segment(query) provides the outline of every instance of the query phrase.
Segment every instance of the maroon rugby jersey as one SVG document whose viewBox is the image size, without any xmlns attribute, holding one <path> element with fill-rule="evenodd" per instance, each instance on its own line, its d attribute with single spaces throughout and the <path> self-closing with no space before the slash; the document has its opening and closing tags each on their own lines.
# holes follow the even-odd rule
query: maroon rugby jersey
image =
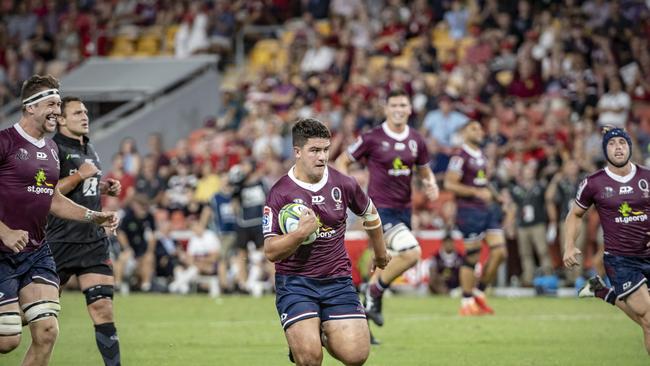
<svg viewBox="0 0 650 366">
<path fill-rule="evenodd" d="M 23 251 L 33 251 L 44 243 L 45 235 L 45 228 L 55 188 L 59 178 L 59 168 L 58 147 L 51 139 L 47 138 L 37 140 L 26 133 L 19 125 L 15 125 L 0 132 L 0 183 L 2 187 L 0 191 L 0 220 L 11 229 L 26 230 L 29 234 L 29 243 Z M 13 252 L 3 244 L 0 244 L 0 251 Z"/>
<path fill-rule="evenodd" d="M 580 185 L 576 197 L 576 204 L 586 210 L 593 204 L 596 208 L 604 231 L 605 251 L 614 255 L 650 257 L 650 248 L 646 246 L 650 238 L 645 232 L 650 232 L 650 221 L 648 215 L 650 211 L 650 170 L 633 164 L 631 173 L 624 177 L 613 174 L 608 168 L 602 169 L 585 178 Z"/>
<path fill-rule="evenodd" d="M 351 276 L 351 262 L 344 245 L 344 237 L 346 229 L 347 208 L 357 215 L 362 215 L 368 207 L 370 200 L 353 178 L 349 177 L 330 167 L 326 168 L 323 178 L 317 184 L 311 184 L 300 181 L 294 175 L 292 167 L 287 175 L 283 176 L 273 187 L 269 193 L 264 211 L 263 224 L 264 238 L 277 235 L 282 235 L 278 221 L 278 213 L 284 205 L 291 203 L 301 203 L 309 207 L 314 211 L 320 222 L 320 228 L 319 237 L 311 244 L 300 246 L 294 254 L 275 264 L 276 272 L 280 274 L 296 275 L 314 278 L 323 278 Z"/>
<path fill-rule="evenodd" d="M 399 134 L 391 131 L 385 121 L 383 124 L 365 133 L 353 144 L 348 148 L 348 152 L 353 160 L 360 160 L 365 158 L 370 177 L 368 189 L 368 193 L 376 207 L 383 208 L 403 209 L 411 207 L 411 184 L 414 168 L 428 165 L 430 158 L 425 142 L 421 134 L 407 125 L 405 131 Z"/>
<path fill-rule="evenodd" d="M 487 159 L 481 150 L 475 150 L 464 144 L 461 150 L 450 159 L 448 170 L 458 173 L 461 177 L 460 183 L 464 185 L 479 188 L 485 188 L 488 184 L 486 173 Z M 459 196 L 455 198 L 459 207 L 487 208 L 487 204 L 481 199 L 475 196 Z"/>
</svg>

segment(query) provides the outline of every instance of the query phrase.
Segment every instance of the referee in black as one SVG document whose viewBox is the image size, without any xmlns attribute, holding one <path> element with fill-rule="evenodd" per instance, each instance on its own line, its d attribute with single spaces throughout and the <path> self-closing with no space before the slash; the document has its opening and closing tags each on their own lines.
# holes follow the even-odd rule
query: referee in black
<svg viewBox="0 0 650 366">
<path fill-rule="evenodd" d="M 60 279 L 61 287 L 75 274 L 78 279 L 79 285 L 86 298 L 87 307 L 95 328 L 96 342 L 105 364 L 111 366 L 120 365 L 119 342 L 113 316 L 113 303 L 114 281 L 112 265 L 109 255 L 109 241 L 103 228 L 91 223 L 83 223 L 60 219 L 49 215 L 47 229 L 47 239 L 52 250 Z M 58 131 L 53 139 L 59 147 L 60 179 L 57 187 L 62 193 L 75 202 L 92 210 L 101 211 L 100 194 L 117 196 L 121 188 L 119 181 L 111 179 L 103 181 L 99 158 L 88 138 L 89 128 L 88 111 L 81 100 L 76 97 L 66 97 L 62 99 L 61 114 L 58 118 Z"/>
</svg>

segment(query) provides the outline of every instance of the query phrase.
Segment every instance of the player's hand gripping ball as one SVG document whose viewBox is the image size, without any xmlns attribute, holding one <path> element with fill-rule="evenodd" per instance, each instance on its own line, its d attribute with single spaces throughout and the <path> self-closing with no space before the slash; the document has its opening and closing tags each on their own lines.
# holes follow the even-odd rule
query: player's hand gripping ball
<svg viewBox="0 0 650 366">
<path fill-rule="evenodd" d="M 284 206 L 283 206 L 279 213 L 278 217 L 279 223 L 280 228 L 283 234 L 287 234 L 292 232 L 298 229 L 299 223 L 300 218 L 304 210 L 309 209 L 305 205 L 298 203 L 290 203 Z M 301 243 L 303 245 L 307 245 L 313 243 L 317 239 L 319 232 L 319 228 L 317 228 L 306 240 Z"/>
</svg>

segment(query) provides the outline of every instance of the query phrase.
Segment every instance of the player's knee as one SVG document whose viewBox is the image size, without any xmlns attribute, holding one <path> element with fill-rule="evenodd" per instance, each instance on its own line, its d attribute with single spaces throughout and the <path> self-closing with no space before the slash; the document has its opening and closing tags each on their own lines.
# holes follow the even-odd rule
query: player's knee
<svg viewBox="0 0 650 366">
<path fill-rule="evenodd" d="M 490 257 L 494 260 L 502 261 L 506 259 L 508 255 L 505 245 L 499 245 L 501 246 L 497 246 L 490 249 Z"/>
<path fill-rule="evenodd" d="M 88 305 L 88 309 L 95 324 L 99 324 L 108 323 L 113 321 L 113 313 L 112 300 L 108 299 L 102 299 L 92 303 Z"/>
<path fill-rule="evenodd" d="M 318 347 L 308 347 L 292 353 L 296 361 L 296 364 L 308 366 L 315 365 L 321 365 L 323 356 L 322 348 L 319 343 Z"/>
<path fill-rule="evenodd" d="M 15 335 L 13 336 L 4 336 L 0 337 L 0 354 L 6 354 L 12 351 L 18 347 L 20 343 L 20 335 Z"/>
<path fill-rule="evenodd" d="M 366 361 L 369 355 L 369 350 L 364 351 L 360 349 L 349 353 L 340 357 L 340 361 L 344 364 L 348 366 L 352 366 L 363 365 Z"/>
<path fill-rule="evenodd" d="M 32 328 L 32 342 L 36 345 L 42 347 L 53 347 L 56 340 L 59 332 L 58 325 L 56 318 L 50 318 L 35 322 L 36 326 Z"/>
<path fill-rule="evenodd" d="M 464 267 L 471 269 L 473 271 L 480 257 L 480 248 L 473 248 L 471 249 L 467 249 L 465 253 L 462 258 L 462 262 L 461 266 Z"/>
<path fill-rule="evenodd" d="M 114 286 L 110 285 L 95 285 L 97 286 L 90 287 L 83 291 L 86 301 L 87 305 L 90 306 L 96 302 L 100 301 L 100 302 L 105 303 L 107 302 L 99 300 L 109 300 L 111 303 L 114 295 Z"/>
<path fill-rule="evenodd" d="M 407 261 L 413 264 L 414 264 L 420 259 L 421 255 L 421 247 L 417 246 L 413 248 L 405 251 L 401 254 Z"/>
</svg>

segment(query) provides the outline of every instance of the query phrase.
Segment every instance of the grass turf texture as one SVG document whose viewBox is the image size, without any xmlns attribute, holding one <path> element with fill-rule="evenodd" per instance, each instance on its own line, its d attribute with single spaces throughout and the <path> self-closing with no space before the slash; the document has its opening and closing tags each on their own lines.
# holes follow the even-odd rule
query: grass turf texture
<svg viewBox="0 0 650 366">
<path fill-rule="evenodd" d="M 385 300 L 384 309 L 386 324 L 383 328 L 371 327 L 383 344 L 372 349 L 367 365 L 573 365 L 648 365 L 648 357 L 644 351 L 641 329 L 616 308 L 596 299 L 560 299 L 552 298 L 490 299 L 498 315 L 475 318 L 461 318 L 458 314 L 459 299 L 435 297 L 393 297 Z M 126 297 L 116 296 L 116 315 L 123 365 L 180 365 L 187 366 L 210 365 L 288 365 L 287 346 L 276 314 L 273 297 L 268 296 L 258 299 L 247 297 L 225 297 L 216 301 L 205 296 L 133 295 Z M 102 365 L 95 342 L 93 329 L 81 293 L 65 292 L 62 298 L 62 312 L 60 316 L 60 333 L 50 365 Z M 0 355 L 0 366 L 19 365 L 30 339 L 25 327 L 21 347 L 7 355 Z M 327 353 L 323 365 L 339 365 Z"/>
</svg>

